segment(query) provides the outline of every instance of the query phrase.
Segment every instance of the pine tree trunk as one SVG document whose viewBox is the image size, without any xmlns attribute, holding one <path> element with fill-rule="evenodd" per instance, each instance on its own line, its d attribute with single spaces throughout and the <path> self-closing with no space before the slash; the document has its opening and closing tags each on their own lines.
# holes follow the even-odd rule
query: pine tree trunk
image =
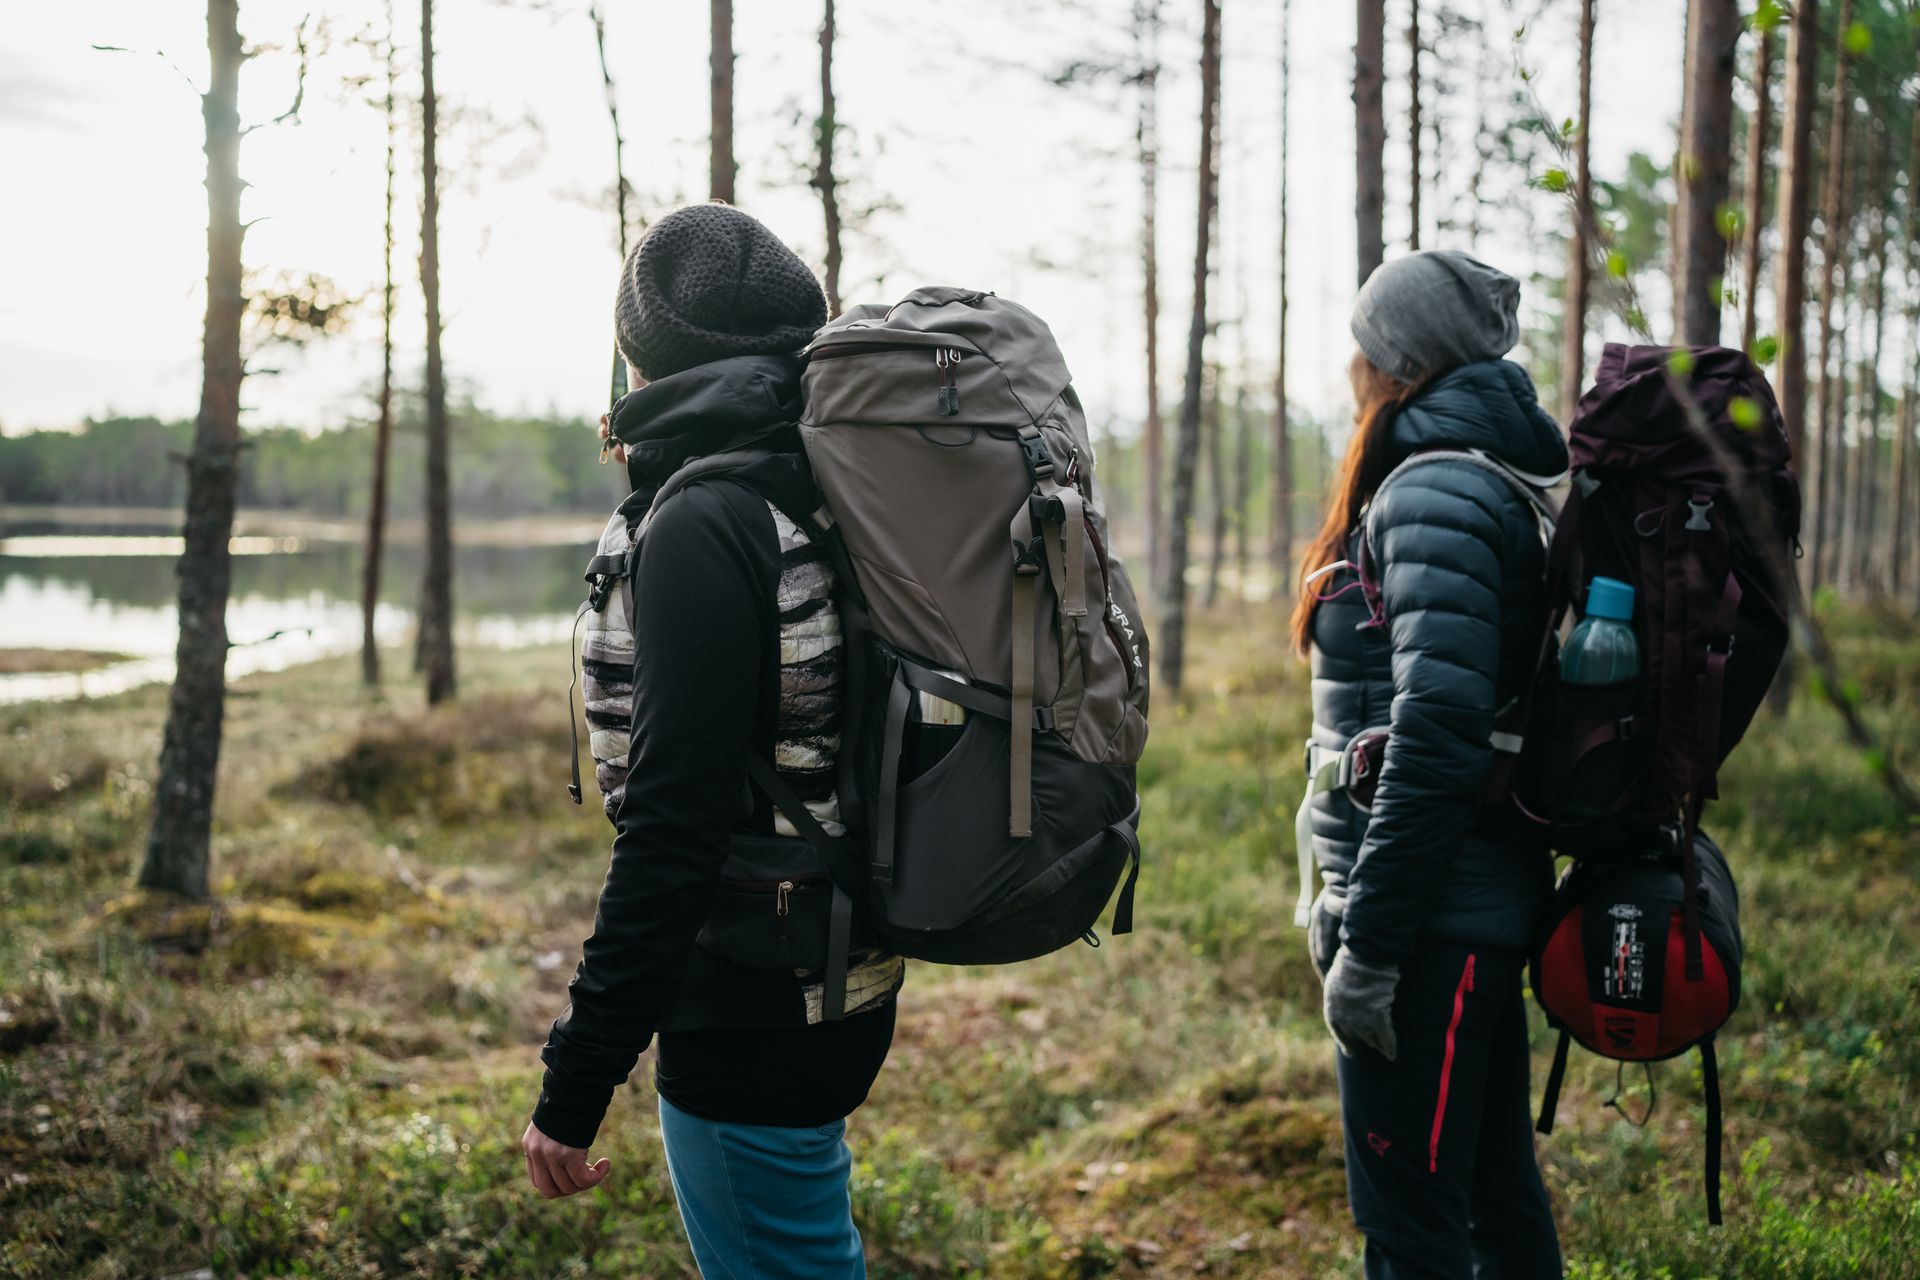
<svg viewBox="0 0 1920 1280">
<path fill-rule="evenodd" d="M 1857 384 L 1856 437 L 1851 500 L 1846 507 L 1850 522 L 1849 572 L 1857 588 L 1876 591 L 1881 583 L 1873 561 L 1878 510 L 1878 491 L 1883 473 L 1880 440 L 1880 387 L 1878 373 L 1883 357 L 1888 235 L 1885 199 L 1891 176 L 1891 133 L 1883 129 L 1878 132 L 1868 185 L 1860 202 L 1869 219 L 1870 300 L 1868 310 L 1872 326 L 1872 347 L 1865 348 L 1865 331 Z"/>
<path fill-rule="evenodd" d="M 1243 371 L 1236 385 L 1233 419 L 1234 461 L 1231 478 L 1232 510 L 1230 523 L 1234 536 L 1235 591 L 1244 599 L 1247 586 L 1250 563 L 1248 512 L 1253 461 L 1252 438 L 1247 409 L 1246 379 Z"/>
<path fill-rule="evenodd" d="M 734 69 L 732 0 L 711 0 L 710 107 L 710 198 L 734 204 L 736 172 L 733 132 L 733 79 Z"/>
<path fill-rule="evenodd" d="M 1408 42 L 1410 57 L 1409 79 L 1410 99 L 1408 148 L 1409 160 L 1409 209 L 1410 215 L 1409 252 L 1421 249 L 1422 140 L 1420 0 L 1409 0 Z"/>
<path fill-rule="evenodd" d="M 1832 409 L 1822 417 L 1827 436 L 1823 465 L 1831 479 L 1825 497 L 1831 514 L 1824 531 L 1830 550 L 1825 564 L 1826 579 L 1843 595 L 1851 593 L 1849 497 L 1855 477 L 1850 468 L 1854 455 L 1848 448 L 1847 436 L 1850 402 L 1856 372 L 1851 364 L 1852 340 L 1856 332 L 1846 313 L 1851 309 L 1850 289 L 1843 289 L 1841 322 L 1837 327 Z"/>
<path fill-rule="evenodd" d="M 1225 460 L 1225 427 L 1222 398 L 1223 369 L 1216 361 L 1209 370 L 1204 425 L 1204 445 L 1208 470 L 1208 493 L 1211 510 L 1211 534 L 1204 597 L 1205 607 L 1210 610 L 1217 604 L 1221 576 L 1226 556 L 1229 508 Z"/>
<path fill-rule="evenodd" d="M 453 636 L 451 509 L 449 469 L 449 428 L 441 344 L 438 253 L 437 116 L 432 35 L 433 0 L 422 0 L 422 71 L 423 189 L 420 267 L 426 318 L 426 554 L 420 614 L 420 654 L 429 704 L 437 704 L 454 696 L 456 688 Z"/>
<path fill-rule="evenodd" d="M 1741 22 L 1736 0 L 1691 0 L 1690 13 L 1687 132 L 1683 139 L 1680 184 L 1685 193 L 1682 206 L 1679 291 L 1678 340 L 1683 345 L 1713 345 L 1719 342 L 1723 282 L 1728 253 L 1721 212 L 1729 197 L 1734 59 Z"/>
<path fill-rule="evenodd" d="M 1836 71 L 1829 102 L 1829 135 L 1821 210 L 1823 226 L 1820 273 L 1818 376 L 1818 407 L 1814 415 L 1818 436 L 1811 451 L 1807 485 L 1812 499 L 1810 506 L 1812 581 L 1816 584 L 1828 578 L 1831 556 L 1829 532 L 1832 525 L 1831 490 L 1836 487 L 1830 470 L 1832 402 L 1834 390 L 1833 351 L 1835 294 L 1839 286 L 1848 137 L 1850 133 L 1851 101 L 1847 87 L 1849 65 L 1843 39 L 1836 42 Z M 1836 30 L 1844 35 L 1852 21 L 1853 0 L 1842 0 Z"/>
<path fill-rule="evenodd" d="M 614 147 L 614 164 L 616 180 L 616 210 L 618 221 L 618 237 L 621 259 L 624 264 L 628 252 L 630 226 L 629 199 L 633 190 L 624 170 L 624 138 L 618 110 L 618 101 L 607 52 L 605 10 L 601 4 L 590 5 L 589 16 L 595 31 L 596 47 L 603 80 L 604 101 L 610 122 Z"/>
<path fill-rule="evenodd" d="M 1911 354 L 1903 362 L 1904 388 L 1900 413 L 1897 421 L 1892 471 L 1894 476 L 1887 553 L 1889 590 L 1896 599 L 1905 599 L 1912 548 L 1908 533 L 1920 478 L 1916 473 L 1915 432 L 1920 429 L 1920 113 L 1910 123 L 1910 148 L 1907 169 L 1907 222 L 1903 239 L 1905 267 L 1909 278 L 1909 300 L 1906 316 L 1906 340 Z M 1920 582 L 1920 573 L 1914 573 L 1914 581 Z"/>
<path fill-rule="evenodd" d="M 1684 294 L 1681 284 L 1684 274 L 1682 258 L 1685 242 L 1686 208 L 1690 187 L 1683 177 L 1688 138 L 1690 137 L 1694 83 L 1693 75 L 1695 38 L 1693 0 L 1687 0 L 1683 17 L 1682 96 L 1679 127 L 1671 170 L 1675 186 L 1675 197 L 1668 211 L 1669 278 L 1671 287 L 1671 313 L 1673 341 L 1678 343 L 1684 330 L 1682 317 Z"/>
<path fill-rule="evenodd" d="M 393 324 L 396 289 L 394 271 L 395 207 L 398 137 L 398 119 L 396 95 L 396 49 L 392 2 L 385 5 L 388 38 L 384 57 L 385 91 L 383 102 L 386 131 L 382 303 L 382 357 L 367 524 L 363 556 L 362 595 L 363 629 L 361 659 L 363 684 L 376 689 L 382 680 L 375 625 L 383 567 L 392 428 L 393 356 Z"/>
<path fill-rule="evenodd" d="M 1775 38 L 1773 28 L 1761 29 L 1756 50 L 1753 82 L 1756 104 L 1749 122 L 1745 184 L 1745 215 L 1743 233 L 1743 285 L 1741 331 L 1741 350 L 1751 353 L 1757 340 L 1757 308 L 1761 261 L 1761 244 L 1765 215 L 1764 199 L 1771 126 L 1771 80 Z"/>
<path fill-rule="evenodd" d="M 1279 203 L 1278 232 L 1278 333 L 1274 390 L 1275 405 L 1270 442 L 1272 472 L 1269 561 L 1276 599 L 1291 600 L 1293 592 L 1292 495 L 1294 487 L 1287 396 L 1288 316 L 1288 215 L 1289 205 L 1288 150 L 1289 136 L 1291 0 L 1283 0 L 1281 21 Z"/>
<path fill-rule="evenodd" d="M 1590 155 L 1592 57 L 1595 17 L 1594 0 L 1581 0 L 1579 74 L 1574 186 L 1576 204 L 1570 238 L 1560 376 L 1561 423 L 1571 423 L 1578 404 L 1584 379 L 1585 328 L 1588 302 L 1591 249 L 1588 242 L 1587 222 L 1593 207 Z"/>
<path fill-rule="evenodd" d="M 239 73 L 245 56 L 238 26 L 238 0 L 209 0 L 206 12 L 211 75 L 203 103 L 208 204 L 208 289 L 203 331 L 203 381 L 188 474 L 183 554 L 179 563 L 177 660 L 154 793 L 148 842 L 137 882 L 141 887 L 204 900 L 209 894 L 209 838 L 223 728 L 225 663 L 229 646 L 225 615 L 230 589 L 230 542 L 238 482 L 240 390 L 244 372 L 239 339 L 244 308 L 239 150 L 242 137 L 237 108 Z"/>
<path fill-rule="evenodd" d="M 1385 0 L 1356 0 L 1357 36 L 1355 54 L 1354 100 L 1356 125 L 1356 207 L 1357 281 L 1362 284 L 1383 259 L 1384 158 L 1384 54 Z"/>
<path fill-rule="evenodd" d="M 1193 283 L 1193 310 L 1188 333 L 1186 366 L 1175 460 L 1167 574 L 1164 582 L 1160 649 L 1162 682 L 1177 698 L 1183 681 L 1187 593 L 1185 581 L 1192 521 L 1195 474 L 1201 423 L 1212 227 L 1217 199 L 1217 157 L 1215 128 L 1221 92 L 1220 0 L 1201 0 L 1203 11 L 1201 54 L 1201 92 L 1196 232 Z"/>
<path fill-rule="evenodd" d="M 1150 588 L 1159 592 L 1165 570 L 1166 532 L 1164 525 L 1164 427 L 1162 417 L 1158 333 L 1160 314 L 1157 221 L 1158 147 L 1157 81 L 1160 70 L 1158 40 L 1161 23 L 1160 0 L 1140 0 L 1135 9 L 1136 36 L 1141 54 L 1136 143 L 1141 179 L 1141 253 L 1143 285 L 1146 401 L 1145 409 L 1143 490 Z"/>
<path fill-rule="evenodd" d="M 840 278 L 842 264 L 841 221 L 834 170 L 834 155 L 837 129 L 835 99 L 832 78 L 835 31 L 835 0 L 825 0 L 819 38 L 821 91 L 821 112 L 819 121 L 818 160 L 815 182 L 821 197 L 826 241 L 824 280 L 830 317 L 839 315 L 842 309 Z"/>
<path fill-rule="evenodd" d="M 1775 266 L 1776 331 L 1779 343 L 1777 383 L 1778 399 L 1796 465 L 1804 481 L 1808 468 L 1806 423 L 1808 380 L 1805 335 L 1807 242 L 1809 237 L 1812 181 L 1811 145 L 1817 106 L 1818 0 L 1800 0 L 1793 13 L 1786 43 L 1785 102 L 1782 135 L 1783 169 L 1778 186 L 1777 218 L 1781 238 Z"/>
</svg>

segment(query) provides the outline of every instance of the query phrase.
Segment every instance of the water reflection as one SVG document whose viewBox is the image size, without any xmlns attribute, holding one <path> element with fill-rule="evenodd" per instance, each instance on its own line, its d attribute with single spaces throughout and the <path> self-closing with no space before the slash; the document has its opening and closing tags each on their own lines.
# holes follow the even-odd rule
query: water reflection
<svg viewBox="0 0 1920 1280">
<path fill-rule="evenodd" d="M 103 695 L 170 678 L 177 625 L 174 556 L 155 547 L 166 535 L 146 531 L 126 536 L 64 536 L 35 530 L 34 536 L 0 541 L 0 647 L 100 651 L 130 655 L 132 660 L 81 673 L 0 675 L 0 703 Z M 228 612 L 230 678 L 357 650 L 360 634 L 360 554 L 354 545 L 296 538 L 254 537 L 232 563 L 232 589 Z M 462 643 L 509 647 L 551 641 L 566 635 L 580 596 L 580 575 L 591 545 L 471 546 L 457 549 L 455 592 L 458 635 Z M 383 643 L 403 643 L 411 629 L 423 558 L 421 548 L 402 545 L 389 550 L 375 625 Z"/>
</svg>

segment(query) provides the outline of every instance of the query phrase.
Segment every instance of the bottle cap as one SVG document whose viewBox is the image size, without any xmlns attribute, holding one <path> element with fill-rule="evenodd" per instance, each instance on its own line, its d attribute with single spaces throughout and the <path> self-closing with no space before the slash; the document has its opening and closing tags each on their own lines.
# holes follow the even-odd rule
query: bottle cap
<svg viewBox="0 0 1920 1280">
<path fill-rule="evenodd" d="M 1635 592 L 1631 585 L 1605 576 L 1596 576 L 1590 582 L 1586 599 L 1585 616 L 1626 622 L 1632 620 Z"/>
</svg>

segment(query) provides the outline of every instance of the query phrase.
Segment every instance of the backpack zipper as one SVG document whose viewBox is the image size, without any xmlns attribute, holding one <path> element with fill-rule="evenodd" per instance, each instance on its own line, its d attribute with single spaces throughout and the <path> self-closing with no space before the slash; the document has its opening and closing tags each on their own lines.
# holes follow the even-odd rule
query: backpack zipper
<svg viewBox="0 0 1920 1280">
<path fill-rule="evenodd" d="M 1457 1032 L 1463 1018 L 1466 995 L 1474 989 L 1475 956 L 1469 952 L 1459 983 L 1456 988 L 1451 1017 L 1447 1028 L 1438 1093 L 1429 1147 L 1429 1173 L 1437 1173 L 1438 1157 L 1455 1053 Z"/>
<path fill-rule="evenodd" d="M 758 881 L 723 880 L 722 887 L 733 892 L 757 895 L 773 896 L 775 916 L 784 918 L 790 914 L 792 897 L 819 893 L 827 890 L 828 882 L 825 878 L 807 878 Z"/>
</svg>

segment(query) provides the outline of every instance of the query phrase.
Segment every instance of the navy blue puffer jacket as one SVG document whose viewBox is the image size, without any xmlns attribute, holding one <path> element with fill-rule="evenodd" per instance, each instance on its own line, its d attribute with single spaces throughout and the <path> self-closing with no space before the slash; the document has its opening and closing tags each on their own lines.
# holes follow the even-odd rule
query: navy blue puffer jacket
<svg viewBox="0 0 1920 1280">
<path fill-rule="evenodd" d="M 1359 538 L 1368 535 L 1386 625 L 1367 627 L 1369 608 L 1357 586 L 1316 609 L 1311 659 L 1314 743 L 1335 751 L 1364 729 L 1388 724 L 1392 729 L 1370 816 L 1337 791 L 1312 800 L 1312 844 L 1324 884 L 1316 913 L 1316 952 L 1330 951 L 1332 929 L 1362 960 L 1398 964 L 1421 938 L 1476 945 L 1525 948 L 1551 887 L 1551 859 L 1541 852 L 1488 839 L 1472 830 L 1493 759 L 1489 738 L 1497 708 L 1519 694 L 1530 674 L 1544 618 L 1544 551 L 1536 512 L 1508 482 L 1471 462 L 1441 460 L 1408 469 L 1377 493 L 1370 519 L 1351 536 L 1349 559 L 1358 562 Z M 1529 375 L 1510 361 L 1466 365 L 1441 377 L 1401 411 L 1390 427 L 1393 466 L 1418 451 L 1480 448 L 1520 471 L 1552 476 L 1565 470 L 1569 458 L 1561 430 L 1540 408 Z M 1325 596 L 1357 582 L 1352 570 L 1344 570 L 1315 584 Z"/>
</svg>

